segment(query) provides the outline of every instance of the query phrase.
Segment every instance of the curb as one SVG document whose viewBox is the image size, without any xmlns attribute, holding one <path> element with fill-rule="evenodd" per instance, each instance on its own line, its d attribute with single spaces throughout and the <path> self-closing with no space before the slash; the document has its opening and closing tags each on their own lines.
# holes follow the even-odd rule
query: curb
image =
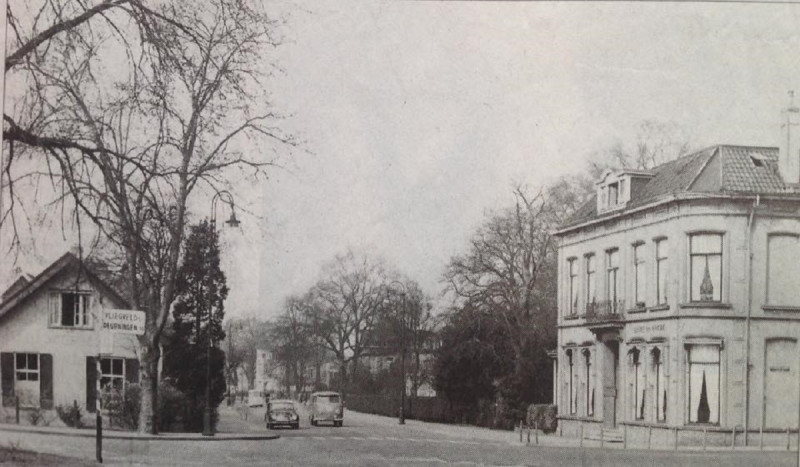
<svg viewBox="0 0 800 467">
<path fill-rule="evenodd" d="M 262 435 L 256 434 L 230 433 L 232 434 L 220 433 L 215 436 L 189 435 L 185 434 L 171 435 L 154 435 L 114 432 L 103 432 L 103 439 L 110 439 L 140 441 L 200 441 L 204 442 L 219 441 L 259 441 L 280 439 L 280 436 L 276 434 L 266 434 Z M 71 437 L 94 438 L 96 437 L 94 430 L 82 430 L 71 432 L 38 429 L 5 425 L 0 425 L 0 432 L 15 433 L 25 433 L 54 436 L 66 436 Z"/>
</svg>

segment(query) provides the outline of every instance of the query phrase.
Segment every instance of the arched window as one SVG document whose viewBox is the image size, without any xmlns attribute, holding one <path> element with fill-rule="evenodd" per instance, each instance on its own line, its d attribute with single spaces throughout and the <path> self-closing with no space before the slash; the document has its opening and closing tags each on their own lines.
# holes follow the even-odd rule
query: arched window
<svg viewBox="0 0 800 467">
<path fill-rule="evenodd" d="M 594 416 L 594 387 L 591 369 L 591 351 L 585 348 L 582 352 L 585 360 L 586 387 L 585 398 L 586 416 Z"/>
<path fill-rule="evenodd" d="M 567 349 L 566 352 L 568 367 L 568 385 L 569 407 L 569 413 L 574 415 L 577 411 L 577 395 L 575 389 L 575 378 L 573 356 L 573 349 Z"/>
<path fill-rule="evenodd" d="M 631 372 L 631 395 L 632 399 L 631 403 L 632 415 L 632 419 L 640 420 L 644 418 L 645 388 L 644 373 L 641 364 L 642 356 L 640 350 L 634 347 L 630 352 Z"/>
<path fill-rule="evenodd" d="M 657 346 L 651 350 L 651 358 L 654 383 L 654 396 L 656 420 L 662 422 L 666 420 L 667 404 L 667 387 L 664 375 L 664 368 L 662 351 Z"/>
</svg>

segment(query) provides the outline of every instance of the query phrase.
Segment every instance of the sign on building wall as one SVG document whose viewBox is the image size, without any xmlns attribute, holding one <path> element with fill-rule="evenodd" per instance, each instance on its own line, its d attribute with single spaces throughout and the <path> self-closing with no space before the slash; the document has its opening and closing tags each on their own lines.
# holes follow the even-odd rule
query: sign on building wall
<svg viewBox="0 0 800 467">
<path fill-rule="evenodd" d="M 139 335 L 143 335 L 145 330 L 145 314 L 143 311 L 133 310 L 111 309 L 102 309 L 102 330 L 117 333 Z"/>
</svg>

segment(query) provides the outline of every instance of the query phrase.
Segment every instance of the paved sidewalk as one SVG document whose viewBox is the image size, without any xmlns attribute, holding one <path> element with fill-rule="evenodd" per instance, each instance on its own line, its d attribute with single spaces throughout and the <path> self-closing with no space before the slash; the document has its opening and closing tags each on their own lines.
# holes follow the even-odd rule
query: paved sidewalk
<svg viewBox="0 0 800 467">
<path fill-rule="evenodd" d="M 468 425 L 455 425 L 406 419 L 406 425 L 440 436 L 507 444 L 515 446 L 524 445 L 534 447 L 538 444 L 535 430 L 530 429 L 530 443 L 528 443 L 528 430 L 524 428 L 521 439 L 518 427 L 513 431 L 492 429 Z M 578 437 L 560 436 L 556 433 L 552 434 L 545 434 L 539 430 L 538 446 L 550 447 L 623 449 L 623 443 L 584 438 L 582 443 Z M 786 446 L 765 446 L 751 445 L 746 447 L 737 445 L 733 450 L 728 446 L 707 446 L 704 450 L 703 446 L 688 446 L 680 445 L 677 451 L 692 452 L 700 452 L 704 451 L 715 452 L 768 451 L 775 452 L 786 451 Z M 370 424 L 396 425 L 399 420 L 395 417 L 390 417 L 347 410 L 349 417 L 363 420 L 370 419 Z M 674 445 L 653 441 L 650 451 L 675 451 Z M 626 449 L 644 451 L 648 450 L 646 445 L 630 444 Z M 793 445 L 791 451 L 797 452 Z M 346 413 L 345 419 L 349 418 Z"/>
<path fill-rule="evenodd" d="M 218 432 L 213 436 L 204 436 L 199 433 L 161 433 L 156 435 L 142 434 L 137 432 L 103 429 L 103 439 L 121 439 L 137 441 L 205 441 L 256 440 L 270 440 L 279 439 L 279 435 L 264 430 L 259 430 L 242 418 L 236 409 L 225 406 L 219 406 L 219 415 Z M 94 428 L 47 427 L 26 425 L 6 424 L 0 424 L 0 431 L 22 433 L 30 433 L 59 436 L 86 437 L 94 438 L 96 433 Z M 252 408 L 250 416 L 263 416 L 263 409 L 257 415 Z"/>
</svg>

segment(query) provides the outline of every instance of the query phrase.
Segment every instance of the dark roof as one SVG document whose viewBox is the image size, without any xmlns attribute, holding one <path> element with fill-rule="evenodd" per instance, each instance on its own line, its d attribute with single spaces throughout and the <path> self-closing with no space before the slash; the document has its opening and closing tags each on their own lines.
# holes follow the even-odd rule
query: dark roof
<svg viewBox="0 0 800 467">
<path fill-rule="evenodd" d="M 33 276 L 26 274 L 21 274 L 3 293 L 0 302 L 4 301 L 19 290 L 30 282 L 33 278 Z"/>
<path fill-rule="evenodd" d="M 81 262 L 82 261 L 73 254 L 68 252 L 54 262 L 38 275 L 16 290 L 3 297 L 3 301 L 0 305 L 0 319 L 23 303 L 37 291 L 44 286 L 51 280 L 66 271 L 71 270 L 80 271 L 81 274 L 85 274 L 90 281 L 104 293 L 112 298 L 123 306 L 128 307 L 127 301 L 109 285 L 88 268 L 86 264 Z"/>
<path fill-rule="evenodd" d="M 611 216 L 676 195 L 690 193 L 699 195 L 708 194 L 775 194 L 798 193 L 795 189 L 785 185 L 778 169 L 778 148 L 716 145 L 660 165 L 651 170 L 653 177 L 636 192 L 631 193 L 631 199 L 623 209 L 612 211 L 598 215 L 596 195 L 592 197 L 585 203 L 562 225 L 561 229 L 572 227 L 582 223 Z"/>
</svg>

